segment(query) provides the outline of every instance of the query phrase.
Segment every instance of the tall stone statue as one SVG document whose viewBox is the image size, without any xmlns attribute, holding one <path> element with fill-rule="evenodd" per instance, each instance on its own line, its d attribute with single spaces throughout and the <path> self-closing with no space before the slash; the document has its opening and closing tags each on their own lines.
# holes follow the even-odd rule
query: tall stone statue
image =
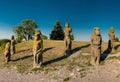
<svg viewBox="0 0 120 82">
<path fill-rule="evenodd" d="M 70 32 L 71 34 L 72 30 L 69 26 L 68 22 L 67 22 L 64 29 L 64 33 L 65 37 L 64 38 L 66 49 L 65 53 L 66 51 L 66 55 L 70 55 L 71 53 L 72 42 L 70 36 Z"/>
<path fill-rule="evenodd" d="M 42 52 L 43 54 L 43 39 L 42 41 L 40 34 L 41 36 L 40 32 L 35 32 L 33 44 L 33 67 L 40 67 L 42 65 L 43 59 Z"/>
<path fill-rule="evenodd" d="M 5 46 L 5 53 L 4 51 L 5 58 L 5 62 L 8 63 L 9 62 L 11 58 L 10 47 L 10 42 L 7 42 Z"/>
<path fill-rule="evenodd" d="M 11 38 L 11 55 L 15 54 L 15 40 L 13 35 Z"/>
<path fill-rule="evenodd" d="M 100 29 L 97 27 L 95 27 L 91 36 L 91 59 L 90 63 L 95 66 L 98 65 L 99 65 L 100 60 L 101 50 L 102 38 L 100 34 Z"/>
<path fill-rule="evenodd" d="M 109 38 L 109 40 L 108 45 L 109 43 L 108 48 L 114 50 L 115 44 L 115 37 L 114 28 L 112 26 L 109 30 L 108 34 Z"/>
</svg>

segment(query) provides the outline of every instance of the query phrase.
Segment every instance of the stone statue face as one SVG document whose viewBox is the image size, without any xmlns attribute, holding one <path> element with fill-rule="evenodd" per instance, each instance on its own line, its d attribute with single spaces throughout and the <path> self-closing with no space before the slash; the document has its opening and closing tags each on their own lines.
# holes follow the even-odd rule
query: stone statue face
<svg viewBox="0 0 120 82">
<path fill-rule="evenodd" d="M 35 39 L 36 41 L 40 39 L 40 34 L 41 33 L 37 32 L 35 34 Z"/>
<path fill-rule="evenodd" d="M 36 41 L 40 39 L 39 36 L 41 35 L 37 35 L 36 37 L 35 35 L 35 39 Z"/>
<path fill-rule="evenodd" d="M 114 28 L 111 27 L 110 30 L 111 33 L 114 33 Z"/>
<path fill-rule="evenodd" d="M 7 45 L 10 45 L 10 42 L 8 42 Z"/>
<path fill-rule="evenodd" d="M 14 36 L 12 36 L 11 39 L 14 40 Z"/>
<path fill-rule="evenodd" d="M 95 27 L 94 30 L 95 35 L 100 35 L 100 29 L 97 27 Z"/>
</svg>

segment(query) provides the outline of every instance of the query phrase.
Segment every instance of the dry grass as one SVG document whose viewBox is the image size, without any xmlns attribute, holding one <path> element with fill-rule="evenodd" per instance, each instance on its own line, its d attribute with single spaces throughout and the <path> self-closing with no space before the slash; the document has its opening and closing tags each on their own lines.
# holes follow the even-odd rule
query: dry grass
<svg viewBox="0 0 120 82">
<path fill-rule="evenodd" d="M 73 70 L 75 66 L 83 67 L 86 66 L 90 66 L 89 61 L 90 56 L 84 56 L 80 54 L 84 53 L 90 53 L 90 46 L 89 42 L 73 41 L 72 46 L 73 44 L 72 48 L 73 50 L 73 54 L 77 52 L 82 51 L 79 55 L 72 59 L 69 59 L 69 56 L 68 58 L 64 56 L 64 42 L 62 41 L 56 41 L 48 40 L 44 40 L 44 53 L 43 55 L 44 67 L 39 69 L 32 69 L 33 62 L 32 51 L 32 41 L 24 42 L 20 43 L 16 45 L 16 54 L 12 55 L 12 61 L 8 64 L 4 64 L 4 56 L 3 54 L 0 54 L 0 66 L 1 68 L 5 67 L 17 69 L 19 71 L 17 72 L 24 73 L 28 73 L 32 71 L 39 71 L 37 70 L 42 71 L 40 70 L 45 71 L 46 71 L 46 73 L 50 71 L 53 71 L 58 70 L 59 66 L 64 66 L 68 67 L 68 69 L 72 71 L 72 68 Z M 107 43 L 103 43 L 102 47 L 103 51 L 107 49 Z M 120 51 L 120 50 L 119 46 L 118 46 L 116 52 Z M 0 51 L 2 53 L 3 53 L 3 50 Z M 117 45 L 119 45 L 120 43 L 117 43 Z"/>
</svg>

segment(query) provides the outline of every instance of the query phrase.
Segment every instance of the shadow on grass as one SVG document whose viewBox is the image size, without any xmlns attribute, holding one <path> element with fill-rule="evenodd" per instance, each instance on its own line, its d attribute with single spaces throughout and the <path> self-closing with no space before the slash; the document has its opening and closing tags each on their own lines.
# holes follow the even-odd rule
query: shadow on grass
<svg viewBox="0 0 120 82">
<path fill-rule="evenodd" d="M 43 51 L 43 53 L 50 50 L 54 48 L 55 47 L 48 47 L 50 48 L 45 48 Z"/>
<path fill-rule="evenodd" d="M 111 52 L 112 50 L 111 45 L 111 41 L 109 39 L 108 43 L 108 47 L 102 54 L 100 58 L 100 61 L 104 61 L 108 56 Z"/>
<path fill-rule="evenodd" d="M 108 56 L 111 52 L 113 50 L 111 49 L 106 49 L 102 54 L 100 58 L 100 61 L 104 61 Z"/>
<path fill-rule="evenodd" d="M 85 45 L 80 47 L 77 47 L 72 50 L 72 54 L 71 55 L 75 53 L 83 48 L 86 48 L 90 46 L 90 44 Z"/>
<path fill-rule="evenodd" d="M 45 66 L 49 64 L 57 62 L 67 58 L 72 55 L 78 51 L 83 48 L 89 47 L 91 45 L 89 44 L 79 47 L 77 47 L 73 49 L 71 54 L 69 55 L 65 55 L 51 60 L 47 61 L 43 63 L 43 66 Z"/>
<path fill-rule="evenodd" d="M 32 55 L 28 55 L 23 57 L 21 57 L 10 61 L 16 61 L 23 60 L 34 56 Z M 55 47 L 51 47 L 49 48 L 45 48 L 43 51 L 43 53 L 54 48 Z M 27 50 L 25 50 L 21 52 L 27 51 Z M 29 50 L 31 49 L 27 49 Z"/>
<path fill-rule="evenodd" d="M 45 62 L 44 61 L 43 66 L 45 66 L 49 64 L 57 62 L 62 60 L 68 57 L 69 56 L 64 55 L 64 56 L 59 57 Z"/>
<path fill-rule="evenodd" d="M 108 44 L 108 48 L 105 50 L 101 56 L 100 60 L 103 61 L 105 60 L 112 51 L 112 49 L 110 45 L 111 45 L 110 41 Z M 119 45 L 116 45 L 114 49 L 116 50 L 120 47 L 120 43 Z"/>
<path fill-rule="evenodd" d="M 32 50 L 32 48 L 24 50 L 21 50 L 16 52 L 15 54 L 22 53 L 26 51 Z"/>
<path fill-rule="evenodd" d="M 120 44 L 119 44 L 115 46 L 115 50 L 117 50 L 120 46 Z"/>
<path fill-rule="evenodd" d="M 15 59 L 11 60 L 12 61 L 17 61 L 26 59 L 32 57 L 34 55 L 29 55 Z"/>
</svg>

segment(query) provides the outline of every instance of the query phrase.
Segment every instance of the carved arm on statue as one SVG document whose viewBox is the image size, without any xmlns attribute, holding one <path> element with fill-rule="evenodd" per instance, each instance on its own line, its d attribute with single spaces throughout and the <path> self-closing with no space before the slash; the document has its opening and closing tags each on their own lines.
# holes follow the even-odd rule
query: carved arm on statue
<svg viewBox="0 0 120 82">
<path fill-rule="evenodd" d="M 93 46 L 93 37 L 91 37 L 91 41 L 90 42 L 91 46 Z"/>
<path fill-rule="evenodd" d="M 39 54 L 37 53 L 44 51 L 40 48 L 34 55 Z"/>
</svg>

